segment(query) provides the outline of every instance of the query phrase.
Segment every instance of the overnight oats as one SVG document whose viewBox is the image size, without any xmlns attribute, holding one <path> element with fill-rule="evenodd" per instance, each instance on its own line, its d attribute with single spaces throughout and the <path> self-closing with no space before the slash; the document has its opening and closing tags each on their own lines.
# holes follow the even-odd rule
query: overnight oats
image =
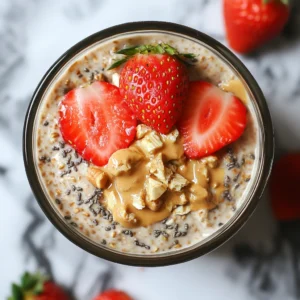
<svg viewBox="0 0 300 300">
<path fill-rule="evenodd" d="M 154 255 L 174 252 L 194 246 L 202 241 L 207 240 L 230 221 L 243 204 L 254 184 L 258 166 L 262 156 L 260 144 L 261 134 L 254 102 L 244 83 L 233 69 L 202 43 L 173 34 L 140 32 L 117 36 L 94 44 L 78 54 L 61 68 L 49 85 L 38 107 L 33 132 L 33 154 L 39 180 L 49 202 L 68 227 L 98 247 L 127 255 Z"/>
</svg>

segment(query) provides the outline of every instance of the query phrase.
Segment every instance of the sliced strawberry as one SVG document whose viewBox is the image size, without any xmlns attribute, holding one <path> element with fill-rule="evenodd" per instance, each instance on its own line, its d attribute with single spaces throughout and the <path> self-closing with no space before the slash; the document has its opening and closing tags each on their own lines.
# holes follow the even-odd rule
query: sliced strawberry
<svg viewBox="0 0 300 300">
<path fill-rule="evenodd" d="M 106 82 L 95 82 L 88 87 L 75 89 L 66 94 L 61 103 L 59 110 L 60 116 L 59 120 L 60 128 L 64 140 L 68 143 L 85 159 L 99 166 L 105 165 L 112 154 L 119 149 L 128 147 L 134 138 L 136 130 L 136 121 L 127 105 L 123 100 L 121 96 L 118 88 Z"/>
<path fill-rule="evenodd" d="M 127 295 L 127 294 L 122 291 L 114 290 L 107 290 L 99 295 L 95 298 L 92 300 L 132 300 L 132 298 Z"/>
<path fill-rule="evenodd" d="M 190 82 L 189 95 L 185 103 L 182 116 L 178 125 L 181 133 L 184 139 L 184 147 L 186 155 L 191 158 L 199 158 L 213 153 L 238 139 L 245 130 L 247 118 L 246 119 L 247 110 L 243 103 L 236 97 L 229 93 L 223 91 L 210 83 L 202 81 Z"/>
<path fill-rule="evenodd" d="M 272 173 L 270 183 L 270 193 L 272 209 L 276 219 L 283 221 L 294 220 L 300 219 L 300 200 L 299 196 L 298 185 L 300 181 L 300 153 L 291 153 L 284 156 L 278 161 L 275 164 Z"/>
</svg>

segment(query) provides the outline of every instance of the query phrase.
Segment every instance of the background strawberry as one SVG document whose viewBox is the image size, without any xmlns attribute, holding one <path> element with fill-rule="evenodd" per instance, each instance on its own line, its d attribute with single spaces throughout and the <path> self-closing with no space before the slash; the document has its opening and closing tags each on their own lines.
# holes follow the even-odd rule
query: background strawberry
<svg viewBox="0 0 300 300">
<path fill-rule="evenodd" d="M 132 300 L 132 298 L 127 295 L 127 294 L 122 291 L 114 290 L 107 290 L 96 297 L 92 300 Z"/>
<path fill-rule="evenodd" d="M 289 11 L 288 0 L 223 0 L 224 15 L 226 31 L 228 42 L 231 48 L 238 52 L 243 53 L 249 52 L 265 43 L 267 41 L 275 37 L 281 32 L 289 17 Z"/>
<path fill-rule="evenodd" d="M 148 125 L 160 133 L 168 133 L 181 115 L 183 103 L 187 96 L 189 82 L 187 68 L 184 62 L 196 60 L 192 54 L 179 54 L 177 50 L 165 44 L 160 44 L 155 46 L 147 45 L 124 49 L 117 52 L 128 56 L 120 62 L 125 64 L 120 74 L 120 87 L 121 93 L 136 117 L 143 123 Z M 113 67 L 117 66 L 121 63 L 117 62 Z"/>
<path fill-rule="evenodd" d="M 202 81 L 190 82 L 189 94 L 184 107 L 183 113 L 179 122 L 178 128 L 184 139 L 184 149 L 187 156 L 191 158 L 200 158 L 211 154 L 238 139 L 242 134 L 246 126 L 246 117 L 247 111 L 245 105 L 236 97 L 229 93 L 223 91 L 210 83 Z"/>
<path fill-rule="evenodd" d="M 12 295 L 7 300 L 69 300 L 69 297 L 62 288 L 52 281 L 51 281 L 46 277 L 38 273 L 36 274 L 32 274 L 25 272 L 22 277 L 20 285 L 14 284 L 12 286 Z"/>
<path fill-rule="evenodd" d="M 109 83 L 98 81 L 84 88 L 78 88 L 73 90 L 66 94 L 61 103 L 59 108 L 60 116 L 59 120 L 60 128 L 64 140 L 68 143 L 85 159 L 99 166 L 105 165 L 112 154 L 116 151 L 123 148 L 127 148 L 135 137 L 136 127 L 136 120 L 133 116 L 131 111 L 125 102 L 123 101 L 118 88 Z"/>
</svg>

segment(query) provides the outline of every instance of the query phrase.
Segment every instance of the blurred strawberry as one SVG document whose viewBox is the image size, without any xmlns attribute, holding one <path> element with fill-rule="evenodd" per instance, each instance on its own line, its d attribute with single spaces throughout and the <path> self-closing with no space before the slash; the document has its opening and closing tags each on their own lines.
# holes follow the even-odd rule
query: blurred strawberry
<svg viewBox="0 0 300 300">
<path fill-rule="evenodd" d="M 127 295 L 127 294 L 122 291 L 116 290 L 107 290 L 94 298 L 93 300 L 132 300 L 132 298 Z"/>
<path fill-rule="evenodd" d="M 298 188 L 298 184 L 300 183 L 300 153 L 292 153 L 284 156 L 279 160 L 275 164 L 273 169 L 271 178 L 270 183 L 270 193 L 272 209 L 275 216 L 277 220 L 284 221 L 288 221 L 300 219 L 300 200 Z"/>
<path fill-rule="evenodd" d="M 31 274 L 27 272 L 22 276 L 20 285 L 14 284 L 12 286 L 12 295 L 7 300 L 69 300 L 69 297 L 62 288 L 55 283 L 39 273 L 35 274 Z"/>
<path fill-rule="evenodd" d="M 240 53 L 248 53 L 276 36 L 281 32 L 289 17 L 289 11 L 288 0 L 223 0 L 223 4 L 225 24 L 228 42 L 231 48 Z"/>
</svg>

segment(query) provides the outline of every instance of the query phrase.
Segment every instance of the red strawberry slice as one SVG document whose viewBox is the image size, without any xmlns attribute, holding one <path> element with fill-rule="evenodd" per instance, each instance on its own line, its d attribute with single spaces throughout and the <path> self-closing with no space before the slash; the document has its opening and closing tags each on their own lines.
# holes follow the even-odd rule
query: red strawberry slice
<svg viewBox="0 0 300 300">
<path fill-rule="evenodd" d="M 223 91 L 210 83 L 202 81 L 196 81 L 190 83 L 188 99 L 185 103 L 183 113 L 179 123 L 179 130 L 184 139 L 184 147 L 186 155 L 191 158 L 198 158 L 209 155 L 238 139 L 244 131 L 247 122 L 246 118 L 247 110 L 243 103 L 236 97 L 229 93 Z"/>
<path fill-rule="evenodd" d="M 128 60 L 124 66 L 120 74 L 120 87 L 121 93 L 137 118 L 143 123 L 151 127 L 157 131 L 164 134 L 170 131 L 181 115 L 183 102 L 186 99 L 188 91 L 188 75 L 186 66 L 175 57 L 167 54 L 137 54 Z"/>
<path fill-rule="evenodd" d="M 99 166 L 105 165 L 112 154 L 119 149 L 128 147 L 134 138 L 136 131 L 136 121 L 127 105 L 123 100 L 121 96 L 118 88 L 109 83 L 97 81 L 87 87 L 74 89 L 65 95 L 60 105 L 59 111 L 60 115 L 59 122 L 62 135 L 65 141 L 71 145 L 83 158 Z"/>
</svg>

